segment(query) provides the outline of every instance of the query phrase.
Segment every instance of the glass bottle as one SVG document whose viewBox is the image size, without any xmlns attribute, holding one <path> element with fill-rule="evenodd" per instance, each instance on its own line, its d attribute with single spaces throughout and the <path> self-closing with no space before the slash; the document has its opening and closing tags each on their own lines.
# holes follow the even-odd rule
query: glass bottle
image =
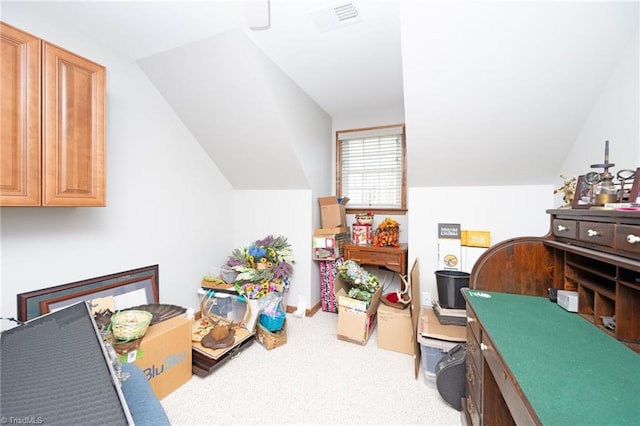
<svg viewBox="0 0 640 426">
<path fill-rule="evenodd" d="M 600 182 L 597 183 L 594 188 L 594 204 L 598 206 L 603 206 L 607 203 L 615 203 L 617 200 L 617 190 L 613 182 L 613 178 L 612 174 L 606 171 L 601 173 L 601 177 Z"/>
</svg>

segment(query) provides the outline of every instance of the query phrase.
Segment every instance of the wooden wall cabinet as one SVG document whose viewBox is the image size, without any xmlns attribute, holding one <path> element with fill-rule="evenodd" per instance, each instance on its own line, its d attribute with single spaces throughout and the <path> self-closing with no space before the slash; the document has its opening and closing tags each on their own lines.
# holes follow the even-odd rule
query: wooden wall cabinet
<svg viewBox="0 0 640 426">
<path fill-rule="evenodd" d="M 0 21 L 1 57 L 0 66 L 1 104 L 0 206 L 106 206 L 105 169 L 105 67 L 74 54 Z"/>
</svg>

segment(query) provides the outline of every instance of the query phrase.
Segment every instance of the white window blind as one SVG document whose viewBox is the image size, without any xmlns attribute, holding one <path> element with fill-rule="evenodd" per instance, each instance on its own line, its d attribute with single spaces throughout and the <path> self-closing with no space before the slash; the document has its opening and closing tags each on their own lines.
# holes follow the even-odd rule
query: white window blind
<svg viewBox="0 0 640 426">
<path fill-rule="evenodd" d="M 403 208 L 402 202 L 403 186 L 403 127 L 391 127 L 352 132 L 348 131 L 338 133 L 340 147 L 341 185 L 342 195 L 350 198 L 348 206 L 352 208 L 383 208 L 398 209 Z"/>
</svg>

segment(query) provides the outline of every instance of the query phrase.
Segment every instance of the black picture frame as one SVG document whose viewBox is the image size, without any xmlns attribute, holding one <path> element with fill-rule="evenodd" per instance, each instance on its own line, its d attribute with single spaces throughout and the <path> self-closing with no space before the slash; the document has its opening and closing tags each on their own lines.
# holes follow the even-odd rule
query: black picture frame
<svg viewBox="0 0 640 426">
<path fill-rule="evenodd" d="M 634 178 L 632 186 L 629 192 L 629 197 L 628 202 L 631 203 L 636 203 L 640 202 L 640 168 L 637 168 L 634 175 Z"/>
<path fill-rule="evenodd" d="M 135 291 L 144 291 L 146 303 L 159 303 L 159 265 L 148 266 L 103 276 L 74 282 L 23 293 L 17 295 L 17 308 L 18 320 L 24 322 L 54 310 L 80 301 L 109 296 L 117 297 Z"/>
<path fill-rule="evenodd" d="M 590 200 L 591 192 L 591 186 L 585 179 L 585 175 L 579 175 L 576 182 L 576 187 L 573 199 L 571 209 L 588 209 L 593 205 L 589 202 L 585 202 L 585 198 Z"/>
</svg>

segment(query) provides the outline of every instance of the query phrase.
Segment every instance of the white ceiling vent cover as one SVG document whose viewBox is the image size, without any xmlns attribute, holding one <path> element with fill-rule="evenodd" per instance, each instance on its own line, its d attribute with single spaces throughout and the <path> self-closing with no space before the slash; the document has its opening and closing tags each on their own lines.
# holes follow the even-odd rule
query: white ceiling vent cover
<svg viewBox="0 0 640 426">
<path fill-rule="evenodd" d="M 347 3 L 343 3 L 324 9 L 311 12 L 312 17 L 320 32 L 324 32 L 342 27 L 348 25 L 361 22 L 362 21 L 361 16 L 355 4 L 351 2 Z"/>
</svg>

